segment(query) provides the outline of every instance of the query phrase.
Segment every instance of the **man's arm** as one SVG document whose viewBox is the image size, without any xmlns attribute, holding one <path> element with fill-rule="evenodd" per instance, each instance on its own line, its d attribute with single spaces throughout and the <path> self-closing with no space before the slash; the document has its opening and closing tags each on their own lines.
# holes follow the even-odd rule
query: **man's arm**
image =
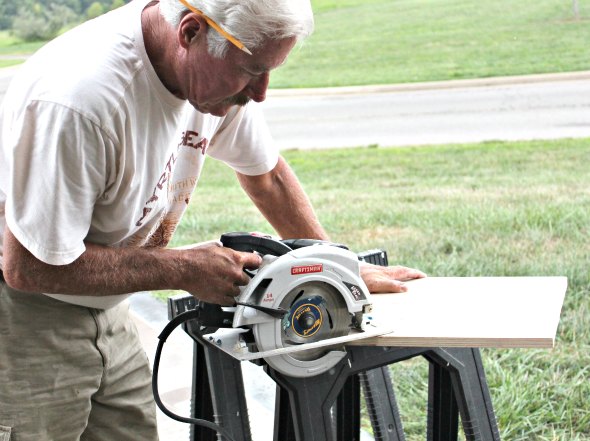
<svg viewBox="0 0 590 441">
<path fill-rule="evenodd" d="M 295 174 L 283 158 L 279 156 L 279 161 L 273 170 L 262 175 L 252 176 L 237 173 L 238 179 L 242 187 L 252 200 L 260 211 L 282 238 L 303 238 L 329 240 L 314 211 L 310 201 Z"/>
<path fill-rule="evenodd" d="M 243 268 L 257 268 L 260 264 L 260 257 L 252 253 L 242 253 L 223 247 L 218 243 L 214 242 L 187 249 L 131 248 L 113 248 L 90 243 L 86 243 L 86 251 L 70 265 L 49 265 L 34 257 L 14 236 L 7 226 L 4 233 L 3 266 L 4 278 L 9 286 L 22 291 L 96 296 L 122 294 L 145 290 L 174 289 L 184 290 L 207 302 L 229 305 L 234 304 L 234 297 L 239 294 L 238 286 L 247 284 L 251 279 L 243 272 Z"/>
<path fill-rule="evenodd" d="M 257 176 L 250 176 L 237 173 L 240 184 L 261 212 L 281 237 L 286 238 L 309 238 L 329 240 L 317 217 L 309 200 L 293 171 L 281 156 L 273 171 Z M 402 266 L 383 267 L 369 264 L 361 264 L 361 275 L 371 292 L 405 292 L 408 288 L 403 284 L 404 280 L 422 278 L 426 276 L 422 271 Z"/>
</svg>

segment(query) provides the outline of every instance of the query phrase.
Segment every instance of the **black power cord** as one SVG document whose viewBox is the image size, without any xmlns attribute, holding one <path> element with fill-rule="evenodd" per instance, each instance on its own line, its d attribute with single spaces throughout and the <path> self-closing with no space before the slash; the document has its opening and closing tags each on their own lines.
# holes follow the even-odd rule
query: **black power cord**
<svg viewBox="0 0 590 441">
<path fill-rule="evenodd" d="M 230 435 L 226 429 L 219 425 L 207 420 L 185 417 L 175 414 L 166 407 L 161 400 L 158 389 L 158 374 L 161 354 L 163 346 L 166 340 L 175 328 L 188 321 L 200 318 L 200 310 L 197 308 L 180 314 L 171 320 L 164 328 L 158 337 L 159 341 L 157 347 L 154 359 L 152 378 L 152 388 L 155 401 L 157 405 L 163 413 L 172 419 L 181 422 L 201 426 L 217 432 L 229 441 L 235 441 L 235 439 Z M 200 335 L 196 335 L 202 344 L 208 344 L 204 338 Z"/>
</svg>

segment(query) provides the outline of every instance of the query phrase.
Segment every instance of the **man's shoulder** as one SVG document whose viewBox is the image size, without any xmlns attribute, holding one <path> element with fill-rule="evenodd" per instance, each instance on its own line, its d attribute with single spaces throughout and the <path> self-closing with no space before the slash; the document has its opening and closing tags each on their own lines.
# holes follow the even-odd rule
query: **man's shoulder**
<svg viewBox="0 0 590 441">
<path fill-rule="evenodd" d="M 98 118 L 113 114 L 125 99 L 125 96 L 141 71 L 142 61 L 134 47 L 131 39 L 125 36 L 108 34 L 101 39 L 93 39 L 86 43 L 80 41 L 89 33 L 82 27 L 63 35 L 48 44 L 26 62 L 20 69 L 13 82 L 14 96 L 23 103 L 37 101 L 45 101 L 61 105 L 85 114 L 94 115 Z"/>
</svg>

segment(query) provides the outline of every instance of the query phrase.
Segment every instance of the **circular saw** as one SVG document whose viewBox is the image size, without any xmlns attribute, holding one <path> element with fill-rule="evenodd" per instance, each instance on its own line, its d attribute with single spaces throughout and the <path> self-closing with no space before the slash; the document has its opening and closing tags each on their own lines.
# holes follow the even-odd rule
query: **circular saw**
<svg viewBox="0 0 590 441">
<path fill-rule="evenodd" d="M 267 364 L 276 370 L 293 377 L 306 377 L 320 374 L 335 366 L 346 354 L 343 347 L 346 342 L 386 333 L 391 330 L 375 327 L 370 316 L 371 309 L 370 294 L 361 277 L 358 256 L 342 245 L 313 240 L 278 241 L 270 238 L 243 233 L 230 233 L 222 236 L 221 240 L 224 245 L 242 251 L 257 252 L 262 255 L 262 264 L 257 270 L 249 273 L 251 280 L 241 291 L 234 308 L 223 308 L 227 324 L 227 313 L 233 312 L 232 326 L 218 329 L 213 334 L 205 335 L 206 339 L 237 359 L 246 360 L 264 359 Z"/>
</svg>

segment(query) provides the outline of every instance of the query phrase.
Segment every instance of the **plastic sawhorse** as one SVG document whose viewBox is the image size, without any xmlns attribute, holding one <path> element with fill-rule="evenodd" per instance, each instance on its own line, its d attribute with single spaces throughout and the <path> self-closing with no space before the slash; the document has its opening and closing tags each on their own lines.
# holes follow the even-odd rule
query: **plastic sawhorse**
<svg viewBox="0 0 590 441">
<path fill-rule="evenodd" d="M 265 365 L 266 372 L 277 384 L 273 441 L 355 441 L 360 439 L 360 392 L 362 386 L 376 441 L 405 441 L 404 434 L 387 365 L 417 356 L 423 356 L 430 362 L 427 427 L 427 440 L 432 441 L 457 441 L 460 415 L 467 441 L 500 441 L 499 435 L 479 351 L 468 348 L 385 348 L 356 346 L 347 348 L 347 357 L 325 374 L 307 378 L 288 377 Z M 237 441 L 252 441 L 240 362 L 214 347 L 195 342 L 191 417 L 213 420 L 224 426 Z M 193 426 L 191 430 L 191 441 L 217 441 L 217 435 L 212 431 Z"/>
<path fill-rule="evenodd" d="M 387 365 L 421 355 L 430 362 L 429 381 L 429 396 L 427 426 L 427 439 L 433 441 L 457 441 L 460 414 L 467 441 L 500 441 L 499 435 L 480 355 L 478 349 L 462 348 L 400 348 L 348 347 L 348 357 L 328 373 L 309 378 L 298 378 L 288 377 L 267 367 L 267 372 L 278 385 L 274 441 L 357 441 L 360 437 L 360 417 L 359 413 L 360 393 L 359 383 L 363 384 L 368 411 L 373 427 L 375 440 L 401 441 L 405 439 Z"/>
</svg>

